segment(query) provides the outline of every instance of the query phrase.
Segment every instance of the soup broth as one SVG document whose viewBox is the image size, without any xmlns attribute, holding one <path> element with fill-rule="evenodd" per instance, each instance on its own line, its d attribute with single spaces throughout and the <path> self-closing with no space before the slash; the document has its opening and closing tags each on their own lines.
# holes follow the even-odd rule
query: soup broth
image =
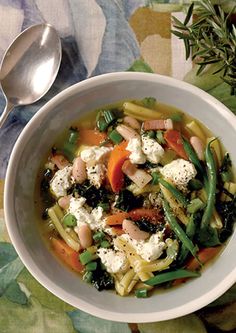
<svg viewBox="0 0 236 333">
<path fill-rule="evenodd" d="M 200 276 L 202 267 L 216 257 L 225 242 L 232 233 L 235 216 L 235 197 L 236 189 L 229 155 L 223 148 L 219 140 L 201 123 L 175 107 L 159 103 L 152 96 L 142 100 L 124 101 L 91 112 L 74 123 L 59 136 L 57 141 L 43 161 L 38 176 L 36 205 L 42 237 L 58 259 L 80 275 L 86 283 L 92 283 L 98 290 L 113 289 L 122 297 L 132 293 L 141 298 L 150 296 L 153 290 L 166 286 L 171 287 Z"/>
</svg>

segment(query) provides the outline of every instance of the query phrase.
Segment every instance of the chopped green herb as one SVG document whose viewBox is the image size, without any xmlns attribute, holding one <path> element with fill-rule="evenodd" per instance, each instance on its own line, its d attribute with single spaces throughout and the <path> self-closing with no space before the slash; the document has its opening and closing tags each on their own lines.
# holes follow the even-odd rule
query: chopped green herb
<svg viewBox="0 0 236 333">
<path fill-rule="evenodd" d="M 152 97 L 147 97 L 143 99 L 142 102 L 143 105 L 148 108 L 153 108 L 155 106 L 156 102 L 156 98 Z"/>
</svg>

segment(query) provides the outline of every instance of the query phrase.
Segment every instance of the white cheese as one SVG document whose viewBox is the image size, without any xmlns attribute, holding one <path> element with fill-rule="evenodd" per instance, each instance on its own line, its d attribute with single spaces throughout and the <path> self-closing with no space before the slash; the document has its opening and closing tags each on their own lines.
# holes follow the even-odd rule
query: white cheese
<svg viewBox="0 0 236 333">
<path fill-rule="evenodd" d="M 99 188 L 101 185 L 105 177 L 106 173 L 106 168 L 104 164 L 96 164 L 96 165 L 88 167 L 86 167 L 87 174 L 88 178 L 89 179 L 91 184 L 92 184 L 97 188 Z"/>
<path fill-rule="evenodd" d="M 116 273 L 125 270 L 127 267 L 128 262 L 124 253 L 120 251 L 115 251 L 111 249 L 100 248 L 99 250 L 98 248 L 97 254 L 101 260 L 101 262 L 105 265 L 106 269 L 109 273 Z"/>
<path fill-rule="evenodd" d="M 88 224 L 92 230 L 104 229 L 106 225 L 106 223 L 104 219 L 103 218 L 103 211 L 102 207 L 98 207 L 92 210 L 91 213 L 84 207 L 86 200 L 84 197 L 76 198 L 72 197 L 70 200 L 70 204 L 68 209 L 68 213 L 70 213 L 75 216 L 75 217 L 77 221 L 77 226 L 78 228 L 75 227 L 75 231 L 77 232 L 79 227 L 84 224 Z"/>
<path fill-rule="evenodd" d="M 126 150 L 130 151 L 131 153 L 129 157 L 131 163 L 136 164 L 144 164 L 146 161 L 146 157 L 143 152 L 142 149 L 141 139 L 136 137 L 130 139 L 127 146 Z"/>
<path fill-rule="evenodd" d="M 70 187 L 72 184 L 71 174 L 72 172 L 72 167 L 70 166 L 66 166 L 66 167 L 62 169 L 57 171 L 52 179 L 50 183 L 50 188 L 54 195 L 59 198 L 60 197 L 67 195 L 67 191 Z"/>
<path fill-rule="evenodd" d="M 108 147 L 104 147 L 92 146 L 92 147 L 85 149 L 81 152 L 81 156 L 80 154 L 82 160 L 87 163 L 92 161 L 94 162 L 101 163 L 105 161 L 112 149 L 113 148 Z"/>
<path fill-rule="evenodd" d="M 162 168 L 160 168 L 160 171 L 164 178 L 169 179 L 173 182 L 174 185 L 181 190 L 185 191 L 187 187 L 188 182 L 193 178 L 196 176 L 197 172 L 193 164 L 190 162 L 183 159 L 177 159 L 168 164 L 167 164 Z"/>
<path fill-rule="evenodd" d="M 162 206 L 162 199 L 160 193 L 152 192 L 150 194 L 149 192 L 148 198 L 151 204 L 152 205 L 156 207 L 157 206 Z"/>
<path fill-rule="evenodd" d="M 142 135 L 142 148 L 143 152 L 146 156 L 148 161 L 155 164 L 159 163 L 160 160 L 164 154 L 164 150 L 162 146 L 155 140 L 145 135 Z"/>
<path fill-rule="evenodd" d="M 151 235 L 151 237 L 147 240 L 146 241 L 142 240 L 139 241 L 132 239 L 129 235 L 125 234 L 119 237 L 123 238 L 130 243 L 139 255 L 145 260 L 149 262 L 157 259 L 162 255 L 163 251 L 166 247 L 166 245 L 164 241 L 163 240 L 163 234 L 162 232 L 158 232 L 155 234 Z"/>
</svg>

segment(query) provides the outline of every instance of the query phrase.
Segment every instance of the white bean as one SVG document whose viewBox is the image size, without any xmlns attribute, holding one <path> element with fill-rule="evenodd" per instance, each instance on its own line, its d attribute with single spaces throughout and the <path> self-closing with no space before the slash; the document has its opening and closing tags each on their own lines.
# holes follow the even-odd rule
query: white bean
<svg viewBox="0 0 236 333">
<path fill-rule="evenodd" d="M 128 141 L 129 140 L 136 137 L 140 137 L 138 133 L 132 128 L 128 126 L 124 125 L 118 125 L 116 128 L 117 132 L 126 140 Z"/>
<path fill-rule="evenodd" d="M 66 195 L 68 196 L 61 197 L 58 201 L 59 206 L 65 210 L 69 208 L 70 201 L 71 197 L 71 195 Z"/>
<path fill-rule="evenodd" d="M 200 160 L 204 160 L 204 147 L 203 143 L 200 138 L 196 136 L 192 136 L 190 139 L 190 142 L 195 151 L 197 155 Z"/>
<path fill-rule="evenodd" d="M 146 232 L 141 230 L 137 227 L 133 221 L 126 219 L 124 219 L 122 225 L 122 227 L 126 234 L 128 234 L 132 239 L 139 240 L 144 240 L 148 238 L 149 237 L 149 233 Z"/>
<path fill-rule="evenodd" d="M 86 166 L 85 162 L 80 158 L 82 157 L 77 157 L 73 162 L 72 176 L 73 176 L 76 182 L 80 184 L 84 182 L 87 178 Z"/>
<path fill-rule="evenodd" d="M 129 126 L 134 129 L 140 130 L 141 126 L 138 120 L 134 118 L 129 116 L 125 116 L 123 120 L 125 124 Z"/>
<path fill-rule="evenodd" d="M 86 224 L 84 224 L 79 227 L 78 234 L 80 242 L 82 248 L 87 248 L 91 246 L 93 241 L 92 238 L 92 233 L 90 227 Z"/>
</svg>

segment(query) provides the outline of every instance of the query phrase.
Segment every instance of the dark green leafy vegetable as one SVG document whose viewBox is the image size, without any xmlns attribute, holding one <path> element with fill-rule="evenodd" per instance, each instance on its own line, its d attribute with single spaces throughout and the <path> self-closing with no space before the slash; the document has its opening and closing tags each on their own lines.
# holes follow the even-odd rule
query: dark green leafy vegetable
<svg viewBox="0 0 236 333">
<path fill-rule="evenodd" d="M 98 291 L 101 291 L 105 289 L 114 289 L 114 280 L 112 276 L 107 271 L 102 269 L 101 261 L 99 260 L 97 260 L 97 267 L 95 271 L 93 271 L 93 275 L 91 281 L 92 283 Z"/>
<path fill-rule="evenodd" d="M 233 200 L 227 201 L 223 201 L 225 202 L 218 200 L 216 203 L 216 209 L 217 211 L 223 219 L 223 227 L 220 231 L 219 237 L 221 242 L 222 242 L 226 241 L 228 237 L 232 235 L 234 223 L 236 222 L 236 197 L 234 197 Z"/>
<path fill-rule="evenodd" d="M 117 208 L 123 211 L 125 211 L 127 212 L 135 208 L 141 207 L 143 203 L 143 198 L 140 196 L 134 196 L 132 192 L 126 189 L 121 191 L 120 192 L 116 201 L 115 208 Z"/>
<path fill-rule="evenodd" d="M 148 220 L 144 218 L 142 218 L 139 220 L 134 222 L 138 227 L 140 230 L 151 233 L 151 234 L 155 233 L 159 230 L 162 230 L 163 228 L 163 226 L 161 225 L 152 223 Z"/>
<path fill-rule="evenodd" d="M 76 194 L 76 192 L 81 196 L 86 198 L 86 203 L 93 208 L 97 207 L 100 204 L 108 203 L 109 205 L 109 200 L 110 192 L 103 187 L 101 187 L 98 189 L 94 186 L 90 184 L 89 180 L 87 180 L 82 184 L 76 184 L 72 190 L 72 193 Z"/>
<path fill-rule="evenodd" d="M 195 178 L 193 179 L 191 179 L 188 184 L 188 188 L 193 191 L 194 190 L 199 190 L 203 188 L 203 185 L 201 181 Z"/>
<path fill-rule="evenodd" d="M 232 162 L 230 158 L 229 153 L 226 153 L 223 159 L 222 164 L 219 170 L 219 173 L 221 177 L 222 182 L 230 182 L 232 179 L 232 172 L 231 168 L 232 166 Z"/>
</svg>

